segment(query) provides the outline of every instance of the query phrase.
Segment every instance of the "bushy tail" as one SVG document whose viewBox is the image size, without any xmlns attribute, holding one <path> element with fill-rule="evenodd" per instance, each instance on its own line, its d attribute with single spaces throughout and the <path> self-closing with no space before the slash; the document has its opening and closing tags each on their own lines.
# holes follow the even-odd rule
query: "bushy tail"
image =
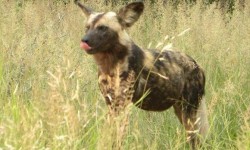
<svg viewBox="0 0 250 150">
<path fill-rule="evenodd" d="M 199 123 L 200 121 L 199 128 L 200 126 L 199 134 L 203 137 L 201 138 L 206 138 L 206 137 L 208 133 L 209 128 L 209 124 L 207 114 L 207 109 L 206 105 L 205 98 L 203 98 L 200 103 L 197 113 L 197 118 L 201 119 L 200 120 Z"/>
</svg>

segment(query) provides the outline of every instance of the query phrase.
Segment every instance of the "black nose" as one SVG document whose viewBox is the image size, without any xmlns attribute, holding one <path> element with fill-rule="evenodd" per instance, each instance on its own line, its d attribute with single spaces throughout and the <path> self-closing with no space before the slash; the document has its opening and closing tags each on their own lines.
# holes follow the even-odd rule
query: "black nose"
<svg viewBox="0 0 250 150">
<path fill-rule="evenodd" d="M 80 40 L 83 42 L 88 43 L 89 42 L 89 38 L 86 36 L 85 36 Z"/>
</svg>

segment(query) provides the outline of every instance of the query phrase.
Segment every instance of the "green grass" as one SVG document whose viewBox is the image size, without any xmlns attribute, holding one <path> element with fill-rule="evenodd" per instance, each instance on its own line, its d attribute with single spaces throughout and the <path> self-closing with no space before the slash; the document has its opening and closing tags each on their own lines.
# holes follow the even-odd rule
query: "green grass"
<svg viewBox="0 0 250 150">
<path fill-rule="evenodd" d="M 23 1 L 8 1 L 0 0 L 0 90 L 0 149 L 103 149 L 103 145 L 111 140 L 108 130 L 116 127 L 105 124 L 107 109 L 97 86 L 97 69 L 92 58 L 79 48 L 79 42 L 84 33 L 84 27 L 85 19 L 78 8 L 72 3 L 65 5 L 48 1 L 35 2 Z M 230 16 L 222 13 L 215 5 L 205 8 L 201 5 L 197 4 L 191 8 L 181 5 L 176 9 L 169 6 L 163 7 L 160 3 L 153 6 L 146 3 L 146 10 L 140 19 L 128 32 L 135 42 L 142 47 L 154 47 L 160 43 L 164 43 L 159 48 L 170 43 L 177 49 L 194 57 L 205 70 L 207 79 L 206 86 L 206 96 L 210 126 L 209 137 L 202 149 L 250 149 L 250 55 L 250 4 L 246 5 L 244 12 L 239 11 L 236 6 L 234 14 Z M 123 149 L 156 149 L 190 149 L 185 142 L 184 130 L 171 109 L 162 113 L 146 112 L 131 106 L 130 124 L 128 128 L 128 133 L 124 140 Z M 101 1 L 86 3 L 94 9 L 111 10 L 110 6 L 103 6 Z M 188 29 L 184 35 L 178 35 Z M 122 6 L 115 6 L 115 10 Z M 165 40 L 167 34 L 169 38 Z"/>
</svg>

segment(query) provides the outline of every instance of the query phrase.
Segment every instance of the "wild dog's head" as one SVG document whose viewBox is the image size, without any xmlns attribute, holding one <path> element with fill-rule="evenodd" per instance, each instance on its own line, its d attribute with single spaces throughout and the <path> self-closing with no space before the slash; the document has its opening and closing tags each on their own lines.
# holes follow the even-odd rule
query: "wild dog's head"
<svg viewBox="0 0 250 150">
<path fill-rule="evenodd" d="M 103 52 L 114 51 L 114 48 L 118 46 L 116 45 L 121 45 L 125 47 L 129 48 L 131 41 L 125 30 L 127 28 L 133 25 L 139 18 L 142 13 L 144 8 L 144 4 L 141 2 L 135 2 L 131 3 L 124 7 L 119 10 L 118 13 L 113 12 L 109 12 L 101 13 L 95 12 L 82 4 L 77 0 L 75 0 L 75 3 L 80 7 L 87 18 L 86 29 L 86 33 L 82 39 L 81 42 L 81 48 L 85 49 L 85 51 L 89 54 L 94 54 L 99 52 Z"/>
</svg>

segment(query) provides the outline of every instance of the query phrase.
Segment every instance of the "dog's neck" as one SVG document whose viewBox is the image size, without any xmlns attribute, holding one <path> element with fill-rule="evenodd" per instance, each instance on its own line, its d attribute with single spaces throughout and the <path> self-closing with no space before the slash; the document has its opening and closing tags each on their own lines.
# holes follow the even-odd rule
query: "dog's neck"
<svg viewBox="0 0 250 150">
<path fill-rule="evenodd" d="M 101 53 L 94 54 L 94 58 L 98 66 L 100 72 L 107 74 L 111 74 L 112 71 L 114 67 L 115 67 L 118 60 L 112 55 L 112 53 L 103 52 Z"/>
<path fill-rule="evenodd" d="M 120 44 L 117 44 L 113 49 L 108 51 L 102 52 L 97 53 L 93 55 L 96 62 L 99 68 L 99 71 L 102 73 L 111 75 L 113 72 L 118 63 L 123 63 L 126 58 L 127 56 L 128 58 L 129 50 L 128 48 Z"/>
</svg>

